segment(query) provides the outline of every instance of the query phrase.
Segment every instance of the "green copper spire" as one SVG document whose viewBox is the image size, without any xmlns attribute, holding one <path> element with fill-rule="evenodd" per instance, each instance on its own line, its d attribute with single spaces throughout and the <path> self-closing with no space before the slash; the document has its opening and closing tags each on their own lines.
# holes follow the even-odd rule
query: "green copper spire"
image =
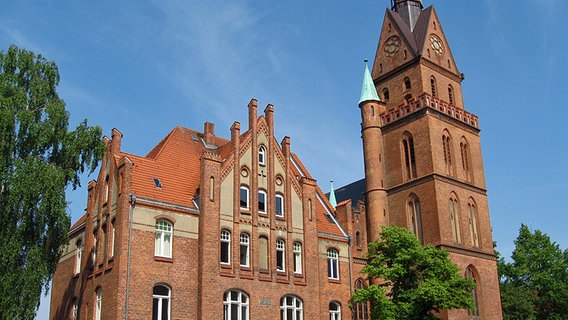
<svg viewBox="0 0 568 320">
<path fill-rule="evenodd" d="M 362 88 L 361 98 L 360 99 L 359 104 L 366 101 L 380 101 L 380 99 L 378 95 L 371 76 L 367 63 L 368 61 L 369 60 L 365 59 L 365 70 Z"/>
<path fill-rule="evenodd" d="M 334 189 L 333 184 L 333 180 L 330 180 L 331 188 L 329 195 L 329 200 L 334 209 L 337 207 L 337 201 L 336 201 Z"/>
</svg>

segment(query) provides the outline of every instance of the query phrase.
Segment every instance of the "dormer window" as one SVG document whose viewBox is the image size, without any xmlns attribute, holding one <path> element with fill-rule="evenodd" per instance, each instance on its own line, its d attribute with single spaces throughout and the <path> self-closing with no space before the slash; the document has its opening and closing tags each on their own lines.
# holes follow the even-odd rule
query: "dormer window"
<svg viewBox="0 0 568 320">
<path fill-rule="evenodd" d="M 262 145 L 261 145 L 258 150 L 258 161 L 260 165 L 265 165 L 266 163 L 266 148 Z"/>
</svg>

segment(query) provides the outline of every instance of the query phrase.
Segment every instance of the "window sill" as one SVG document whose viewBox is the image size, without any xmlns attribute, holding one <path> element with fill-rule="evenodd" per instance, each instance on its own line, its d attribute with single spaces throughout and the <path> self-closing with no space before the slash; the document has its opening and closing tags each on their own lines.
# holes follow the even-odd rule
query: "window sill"
<svg viewBox="0 0 568 320">
<path fill-rule="evenodd" d="M 223 269 L 232 269 L 232 268 L 231 264 L 224 263 L 220 263 L 220 267 Z"/>
<path fill-rule="evenodd" d="M 328 278 L 328 282 L 331 283 L 339 284 L 342 282 L 338 279 L 334 279 Z"/>
<path fill-rule="evenodd" d="M 241 208 L 240 209 L 240 213 L 246 215 L 251 215 L 251 213 L 249 209 Z"/>
<path fill-rule="evenodd" d="M 167 257 L 156 256 L 155 255 L 154 260 L 160 262 L 173 263 L 173 258 Z"/>
<path fill-rule="evenodd" d="M 275 216 L 276 220 L 282 221 L 286 221 L 286 220 L 284 216 L 276 216 L 276 218 Z"/>
<path fill-rule="evenodd" d="M 251 272 L 251 268 L 250 266 L 246 266 L 240 265 L 240 270 L 243 271 L 247 272 Z"/>
<path fill-rule="evenodd" d="M 304 278 L 304 275 L 301 273 L 295 273 L 293 274 L 295 278 Z"/>
</svg>

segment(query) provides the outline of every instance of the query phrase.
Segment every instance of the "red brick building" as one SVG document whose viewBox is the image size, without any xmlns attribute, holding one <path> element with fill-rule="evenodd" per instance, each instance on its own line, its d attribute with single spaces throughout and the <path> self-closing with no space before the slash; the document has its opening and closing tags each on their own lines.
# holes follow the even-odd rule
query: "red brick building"
<svg viewBox="0 0 568 320">
<path fill-rule="evenodd" d="M 468 277 L 474 277 L 478 287 L 474 294 L 478 309 L 474 311 L 447 311 L 442 315 L 448 319 L 502 319 L 498 283 L 491 235 L 477 117 L 464 110 L 461 92 L 461 78 L 433 7 L 423 9 L 420 1 L 396 1 L 386 13 L 372 72 L 366 70 L 360 103 L 366 178 L 338 190 L 336 194 L 340 202 L 335 209 L 292 149 L 288 136 L 279 142 L 274 136 L 274 108 L 269 104 L 259 117 L 255 99 L 248 104 L 248 128 L 243 133 L 239 122 L 232 124 L 230 139 L 216 137 L 213 123 L 205 123 L 203 132 L 180 127 L 175 128 L 144 157 L 121 151 L 122 134 L 114 128 L 110 138 L 104 138 L 107 148 L 97 180 L 89 184 L 86 214 L 69 230 L 70 239 L 53 279 L 50 319 L 150 319 L 256 319 L 368 319 L 367 305 L 348 306 L 352 291 L 366 284 L 360 272 L 365 263 L 366 243 L 376 238 L 382 224 L 395 224 L 408 227 L 425 243 L 431 243 L 450 252 L 450 257 Z"/>
</svg>

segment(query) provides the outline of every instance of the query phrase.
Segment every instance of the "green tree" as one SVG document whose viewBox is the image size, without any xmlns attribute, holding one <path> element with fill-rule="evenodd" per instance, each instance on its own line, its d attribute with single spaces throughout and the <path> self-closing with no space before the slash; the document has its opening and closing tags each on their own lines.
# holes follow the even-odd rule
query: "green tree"
<svg viewBox="0 0 568 320">
<path fill-rule="evenodd" d="M 0 319 L 34 319 L 42 292 L 48 285 L 61 254 L 61 247 L 68 242 L 67 233 L 70 226 L 70 218 L 66 211 L 65 188 L 70 185 L 74 188 L 80 185 L 79 173 L 94 171 L 104 151 L 99 127 L 88 126 L 86 119 L 73 131 L 68 130 L 69 113 L 65 110 L 65 104 L 55 91 L 60 79 L 56 64 L 34 53 L 11 45 L 6 52 L 0 50 L 0 271 Z"/>
<path fill-rule="evenodd" d="M 353 303 L 364 303 L 368 301 L 371 303 L 371 319 L 390 319 L 420 320 L 427 319 L 440 319 L 434 314 L 442 310 L 473 308 L 472 291 L 475 285 L 472 279 L 466 279 L 461 275 L 458 267 L 448 259 L 448 252 L 436 248 L 431 245 L 422 246 L 419 240 L 407 229 L 391 226 L 384 226 L 379 239 L 369 244 L 368 262 L 361 272 L 367 273 L 371 284 L 367 287 L 353 292 Z"/>
<path fill-rule="evenodd" d="M 568 250 L 562 251 L 556 243 L 551 242 L 550 237 L 537 229 L 534 233 L 524 224 L 520 228 L 519 235 L 515 241 L 515 249 L 512 255 L 512 262 L 508 263 L 501 257 L 498 262 L 503 313 L 504 319 L 565 319 L 568 314 Z"/>
</svg>

